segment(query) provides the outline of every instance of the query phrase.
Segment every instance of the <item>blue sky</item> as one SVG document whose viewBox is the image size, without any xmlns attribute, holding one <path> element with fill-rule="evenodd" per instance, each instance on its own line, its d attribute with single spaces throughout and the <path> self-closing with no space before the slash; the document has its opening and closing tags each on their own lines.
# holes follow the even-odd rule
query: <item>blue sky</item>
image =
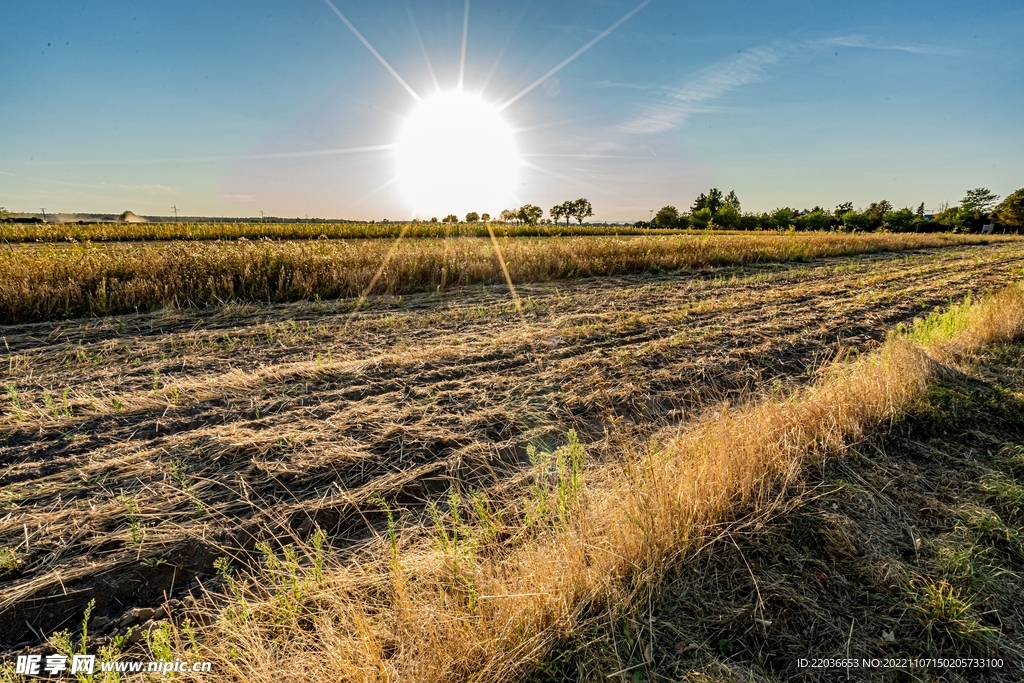
<svg viewBox="0 0 1024 683">
<path fill-rule="evenodd" d="M 899 206 L 959 201 L 966 189 L 985 185 L 1002 196 L 1024 185 L 1024 8 L 1018 0 L 995 2 L 741 2 L 689 3 L 652 0 L 616 30 L 504 111 L 526 162 L 515 198 L 545 207 L 580 196 L 591 198 L 598 220 L 635 220 L 668 203 L 684 208 L 711 185 L 737 192 L 746 211 L 889 200 Z M 391 150 L 340 153 L 336 150 L 390 145 L 415 102 L 322 0 L 288 0 L 77 3 L 13 0 L 0 5 L 0 204 L 13 211 L 170 213 L 172 204 L 187 215 L 267 215 L 405 219 L 412 215 L 392 183 L 395 162 Z M 464 87 L 496 103 L 503 103 L 638 6 L 633 0 L 578 0 L 516 3 L 474 0 L 470 12 Z M 414 90 L 427 96 L 435 88 L 424 51 L 443 90 L 458 82 L 464 0 L 335 0 L 336 5 Z"/>
</svg>

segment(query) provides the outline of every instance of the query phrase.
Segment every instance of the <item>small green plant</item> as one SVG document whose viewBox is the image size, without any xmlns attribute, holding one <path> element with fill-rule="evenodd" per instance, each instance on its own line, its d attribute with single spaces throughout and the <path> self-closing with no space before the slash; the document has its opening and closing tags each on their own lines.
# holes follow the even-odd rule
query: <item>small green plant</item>
<svg viewBox="0 0 1024 683">
<path fill-rule="evenodd" d="M 17 552 L 13 549 L 5 547 L 0 549 L 0 579 L 9 574 L 12 574 L 18 570 L 22 562 Z"/>
<path fill-rule="evenodd" d="M 63 412 L 66 417 L 71 417 L 72 414 L 69 402 L 70 389 L 66 387 L 62 393 L 62 408 Z"/>
<path fill-rule="evenodd" d="M 265 542 L 258 543 L 256 547 L 264 555 L 265 571 L 264 576 L 270 580 L 275 608 L 284 620 L 290 619 L 304 610 L 303 602 L 313 587 L 320 585 L 326 561 L 325 546 L 326 534 L 318 528 L 310 539 L 309 550 L 309 566 L 304 566 L 300 558 L 298 550 L 291 543 L 282 547 L 280 556 Z"/>
<path fill-rule="evenodd" d="M 155 395 L 160 389 L 160 377 L 158 369 L 154 369 L 153 374 L 153 386 L 152 390 Z"/>
<path fill-rule="evenodd" d="M 173 631 L 171 624 L 168 622 L 164 622 L 157 627 L 150 630 L 145 636 L 146 642 L 153 656 L 153 659 L 159 661 L 172 661 L 175 659 Z"/>
<path fill-rule="evenodd" d="M 567 443 L 551 454 L 540 454 L 533 445 L 528 445 L 527 452 L 535 471 L 533 485 L 526 509 L 526 526 L 544 526 L 562 528 L 568 526 L 578 510 L 582 500 L 586 452 L 573 429 L 567 433 Z"/>
<path fill-rule="evenodd" d="M 124 506 L 126 510 L 132 542 L 137 545 L 141 545 L 142 537 L 142 529 L 139 517 L 139 509 L 137 503 L 132 497 L 123 494 L 118 498 Z"/>
<path fill-rule="evenodd" d="M 970 322 L 970 314 L 974 304 L 970 294 L 960 303 L 951 303 L 946 310 L 936 312 L 925 318 L 915 320 L 909 331 L 902 327 L 897 327 L 897 333 L 904 333 L 912 340 L 923 346 L 928 346 L 935 343 L 950 340 L 958 333 L 967 328 Z"/>
<path fill-rule="evenodd" d="M 194 490 L 192 481 L 188 474 L 186 467 L 180 460 L 174 459 L 169 462 L 168 467 L 168 472 L 172 478 L 189 498 L 194 508 L 201 514 L 205 514 L 206 508 Z"/>
<path fill-rule="evenodd" d="M 234 598 L 234 604 L 226 610 L 227 614 L 241 618 L 243 621 L 247 619 L 249 614 L 248 605 L 244 594 L 241 588 L 235 580 L 232 573 L 230 561 L 227 557 L 220 557 L 214 561 L 213 566 L 226 585 L 229 591 Z"/>
<path fill-rule="evenodd" d="M 393 512 L 386 500 L 379 494 L 371 498 L 370 502 L 385 511 L 387 520 L 387 539 L 391 556 L 393 562 L 397 561 L 398 557 L 398 541 L 397 530 Z"/>
<path fill-rule="evenodd" d="M 44 392 L 43 397 L 45 406 L 55 420 L 59 420 L 61 413 L 54 400 L 48 392 Z"/>
<path fill-rule="evenodd" d="M 477 520 L 480 533 L 484 542 L 488 542 L 497 537 L 500 532 L 502 526 L 501 511 L 494 508 L 482 492 L 478 491 L 471 494 L 471 500 L 474 512 Z"/>
<path fill-rule="evenodd" d="M 21 401 L 20 396 L 15 385 L 11 384 L 7 384 L 5 387 L 16 419 L 19 420 L 23 419 L 23 413 L 21 409 Z"/>
<path fill-rule="evenodd" d="M 114 410 L 118 412 L 122 412 L 124 408 L 123 403 L 116 397 L 111 397 L 111 403 Z"/>
</svg>

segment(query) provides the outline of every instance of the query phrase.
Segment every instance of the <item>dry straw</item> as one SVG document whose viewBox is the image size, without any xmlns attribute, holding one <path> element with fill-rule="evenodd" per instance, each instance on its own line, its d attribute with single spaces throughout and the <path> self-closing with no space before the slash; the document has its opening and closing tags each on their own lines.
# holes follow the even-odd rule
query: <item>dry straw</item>
<svg viewBox="0 0 1024 683">
<path fill-rule="evenodd" d="M 0 325 L 86 315 L 110 315 L 172 307 L 212 306 L 227 302 L 278 302 L 319 299 L 362 298 L 370 294 L 398 295 L 485 283 L 500 284 L 509 279 L 521 284 L 577 277 L 619 275 L 648 271 L 758 263 L 803 261 L 825 257 L 1016 240 L 1011 236 L 916 234 L 757 233 L 747 235 L 596 237 L 478 239 L 474 237 L 408 240 L 392 245 L 389 240 L 191 242 L 10 246 L 0 251 Z"/>
<path fill-rule="evenodd" d="M 427 528 L 382 532 L 379 541 L 357 559 L 319 573 L 300 569 L 291 585 L 262 578 L 252 585 L 277 585 L 272 589 L 242 588 L 229 578 L 234 595 L 196 643 L 179 645 L 200 658 L 213 660 L 218 679 L 253 681 L 394 681 L 511 680 L 541 661 L 557 641 L 572 632 L 584 614 L 599 613 L 642 586 L 655 587 L 668 566 L 706 541 L 716 526 L 745 508 L 770 506 L 805 469 L 846 450 L 864 434 L 896 419 L 924 394 L 929 377 L 989 343 L 1012 339 L 1024 333 L 1024 289 L 1015 285 L 980 301 L 963 303 L 890 337 L 877 353 L 827 368 L 817 383 L 786 398 L 768 400 L 745 407 L 730 407 L 615 463 L 588 468 L 581 445 L 574 441 L 550 455 L 534 454 L 533 482 L 499 514 L 488 502 L 453 493 L 443 511 L 434 510 Z M 309 549 L 311 567 L 322 564 Z"/>
</svg>

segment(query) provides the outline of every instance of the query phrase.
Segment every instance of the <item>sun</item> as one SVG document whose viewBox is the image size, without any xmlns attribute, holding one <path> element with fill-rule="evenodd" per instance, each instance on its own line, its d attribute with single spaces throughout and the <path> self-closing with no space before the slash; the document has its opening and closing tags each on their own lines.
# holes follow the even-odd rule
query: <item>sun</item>
<svg viewBox="0 0 1024 683">
<path fill-rule="evenodd" d="M 397 164 L 397 180 L 401 193 L 417 217 L 443 216 L 452 213 L 461 216 L 470 211 L 496 213 L 512 204 L 522 162 L 516 148 L 513 130 L 502 117 L 498 108 L 477 97 L 460 92 L 438 94 L 420 102 L 404 122 L 395 145 Z"/>
</svg>

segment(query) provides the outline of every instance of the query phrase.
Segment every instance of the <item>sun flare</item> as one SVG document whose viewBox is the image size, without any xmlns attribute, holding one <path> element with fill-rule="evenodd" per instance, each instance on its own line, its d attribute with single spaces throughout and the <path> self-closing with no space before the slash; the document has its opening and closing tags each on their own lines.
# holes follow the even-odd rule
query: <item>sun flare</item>
<svg viewBox="0 0 1024 683">
<path fill-rule="evenodd" d="M 400 190 L 416 215 L 423 218 L 454 213 L 460 217 L 470 211 L 494 213 L 513 204 L 521 162 L 515 144 L 513 131 L 500 115 L 498 108 L 477 97 L 457 92 L 436 95 L 420 103 L 404 122 L 395 146 L 398 168 L 397 178 Z"/>
</svg>

